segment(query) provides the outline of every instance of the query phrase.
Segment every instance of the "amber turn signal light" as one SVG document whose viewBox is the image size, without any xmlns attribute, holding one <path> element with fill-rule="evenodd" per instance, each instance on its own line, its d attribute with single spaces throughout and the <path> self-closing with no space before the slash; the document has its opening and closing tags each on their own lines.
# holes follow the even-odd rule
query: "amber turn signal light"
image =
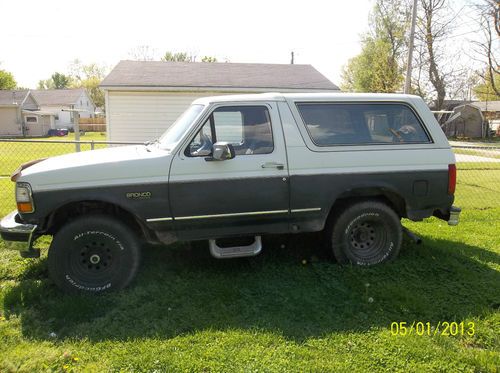
<svg viewBox="0 0 500 373">
<path fill-rule="evenodd" d="M 33 204 L 30 202 L 18 202 L 17 204 L 17 208 L 18 212 L 23 213 L 32 213 L 34 210 Z"/>
</svg>

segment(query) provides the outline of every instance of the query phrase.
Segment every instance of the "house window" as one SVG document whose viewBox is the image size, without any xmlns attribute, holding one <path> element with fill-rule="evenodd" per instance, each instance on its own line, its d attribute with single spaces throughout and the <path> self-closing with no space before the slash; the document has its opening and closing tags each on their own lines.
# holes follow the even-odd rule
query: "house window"
<svg viewBox="0 0 500 373">
<path fill-rule="evenodd" d="M 38 122 L 38 118 L 35 116 L 27 116 L 26 118 L 26 122 L 29 123 L 36 123 Z"/>
</svg>

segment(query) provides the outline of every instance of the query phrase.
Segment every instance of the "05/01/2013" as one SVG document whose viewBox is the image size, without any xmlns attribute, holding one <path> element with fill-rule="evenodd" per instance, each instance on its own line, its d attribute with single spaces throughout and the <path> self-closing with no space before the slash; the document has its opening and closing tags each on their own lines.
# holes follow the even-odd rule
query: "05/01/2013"
<svg viewBox="0 0 500 373">
<path fill-rule="evenodd" d="M 474 322 L 455 322 L 439 321 L 434 326 L 432 322 L 414 321 L 410 323 L 402 321 L 404 322 L 392 322 L 390 327 L 391 335 L 394 336 L 405 336 L 409 335 L 428 336 L 461 336 L 465 335 L 472 336 L 475 334 L 475 326 Z"/>
</svg>

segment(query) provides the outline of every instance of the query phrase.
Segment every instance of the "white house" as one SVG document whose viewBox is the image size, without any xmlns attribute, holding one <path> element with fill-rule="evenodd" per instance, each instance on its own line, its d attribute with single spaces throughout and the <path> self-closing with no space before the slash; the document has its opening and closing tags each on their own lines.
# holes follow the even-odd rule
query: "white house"
<svg viewBox="0 0 500 373">
<path fill-rule="evenodd" d="M 0 90 L 0 137 L 30 137 L 47 136 L 49 129 L 54 128 L 55 122 L 53 113 L 41 111 L 38 103 L 29 90 Z"/>
<path fill-rule="evenodd" d="M 73 112 L 63 111 L 65 109 L 77 109 L 82 110 L 80 113 L 80 117 L 85 118 L 94 117 L 95 106 L 85 89 L 80 88 L 78 89 L 62 89 L 40 90 L 35 90 L 31 91 L 34 97 L 40 106 L 42 111 L 53 113 L 55 116 L 55 128 L 72 128 L 74 124 Z"/>
<path fill-rule="evenodd" d="M 326 92 L 339 91 L 339 88 L 310 65 L 221 63 L 171 62 L 148 61 L 121 61 L 100 84 L 105 91 L 107 130 L 108 141 L 146 141 L 156 138 L 162 134 L 188 106 L 194 100 L 201 97 L 226 94 L 270 92 Z"/>
</svg>

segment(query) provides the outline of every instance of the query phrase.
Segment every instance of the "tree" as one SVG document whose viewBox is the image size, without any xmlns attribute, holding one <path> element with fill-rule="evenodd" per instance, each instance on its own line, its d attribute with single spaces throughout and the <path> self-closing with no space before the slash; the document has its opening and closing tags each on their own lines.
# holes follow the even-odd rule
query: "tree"
<svg viewBox="0 0 500 373">
<path fill-rule="evenodd" d="M 192 53 L 186 52 L 175 52 L 167 51 L 161 59 L 162 61 L 179 62 L 196 62 L 197 56 L 193 55 Z M 217 62 L 217 58 L 213 56 L 206 56 L 202 57 L 201 62 L 203 62 L 212 63 Z"/>
<path fill-rule="evenodd" d="M 85 88 L 95 105 L 98 107 L 104 108 L 105 104 L 105 100 L 104 91 L 99 86 L 101 82 L 104 78 L 107 72 L 107 68 L 103 66 L 100 66 L 94 63 L 88 64 L 84 64 L 76 58 L 70 66 L 70 75 L 72 79 L 71 87 L 76 88 Z"/>
<path fill-rule="evenodd" d="M 480 32 L 481 38 L 473 42 L 474 59 L 479 60 L 483 66 L 478 74 L 482 80 L 482 88 L 479 88 L 478 95 L 485 98 L 485 94 L 491 97 L 490 93 L 498 98 L 500 95 L 500 81 L 498 77 L 500 73 L 499 59 L 500 51 L 499 38 L 500 40 L 500 1 L 496 0 L 484 0 L 476 6 L 476 17 Z"/>
<path fill-rule="evenodd" d="M 186 52 L 176 52 L 176 53 L 169 51 L 167 51 L 161 59 L 162 61 L 181 62 L 195 62 L 196 56 L 194 56 Z"/>
<path fill-rule="evenodd" d="M 482 81 L 474 87 L 474 93 L 480 101 L 493 101 L 500 100 L 500 94 L 498 94 L 498 89 L 500 86 L 500 73 L 493 73 L 493 81 L 490 80 L 490 74 L 482 72 L 479 75 Z"/>
<path fill-rule="evenodd" d="M 129 51 L 129 56 L 132 60 L 141 61 L 150 61 L 154 60 L 155 50 L 151 47 L 147 45 L 141 45 L 136 47 Z"/>
<path fill-rule="evenodd" d="M 15 80 L 13 75 L 9 72 L 5 70 L 0 70 L 0 90 L 11 90 L 16 88 L 17 84 Z"/>
<path fill-rule="evenodd" d="M 38 89 L 64 89 L 69 87 L 71 83 L 71 77 L 65 75 L 58 72 L 54 72 L 56 73 L 52 74 L 51 78 L 46 80 L 40 80 L 38 84 Z"/>
<path fill-rule="evenodd" d="M 390 43 L 380 39 L 375 39 L 369 38 L 363 41 L 362 52 L 357 56 L 349 60 L 348 64 L 344 69 L 342 76 L 343 81 L 342 86 L 343 90 L 358 92 L 395 92 L 400 88 L 403 81 L 403 76 L 400 68 L 394 58 L 392 58 L 392 49 Z"/>
<path fill-rule="evenodd" d="M 433 101 L 435 110 L 441 110 L 444 105 L 445 98 L 464 98 L 466 92 L 470 90 L 470 67 L 465 66 L 457 56 L 463 53 L 454 48 L 452 54 L 447 49 L 447 43 L 453 42 L 453 32 L 459 21 L 460 10 L 457 12 L 452 9 L 448 0 L 419 0 L 415 38 L 415 50 L 413 64 L 412 89 Z"/>
<path fill-rule="evenodd" d="M 217 58 L 212 56 L 204 56 L 203 58 L 202 56 L 201 62 L 212 63 L 213 63 L 217 62 Z"/>
<path fill-rule="evenodd" d="M 361 54 L 349 60 L 344 68 L 342 76 L 342 88 L 349 91 L 366 92 L 393 92 L 400 89 L 403 81 L 404 54 L 406 47 L 405 31 L 409 20 L 409 7 L 407 3 L 395 0 L 377 0 L 370 16 L 370 32 L 363 37 Z"/>
</svg>

